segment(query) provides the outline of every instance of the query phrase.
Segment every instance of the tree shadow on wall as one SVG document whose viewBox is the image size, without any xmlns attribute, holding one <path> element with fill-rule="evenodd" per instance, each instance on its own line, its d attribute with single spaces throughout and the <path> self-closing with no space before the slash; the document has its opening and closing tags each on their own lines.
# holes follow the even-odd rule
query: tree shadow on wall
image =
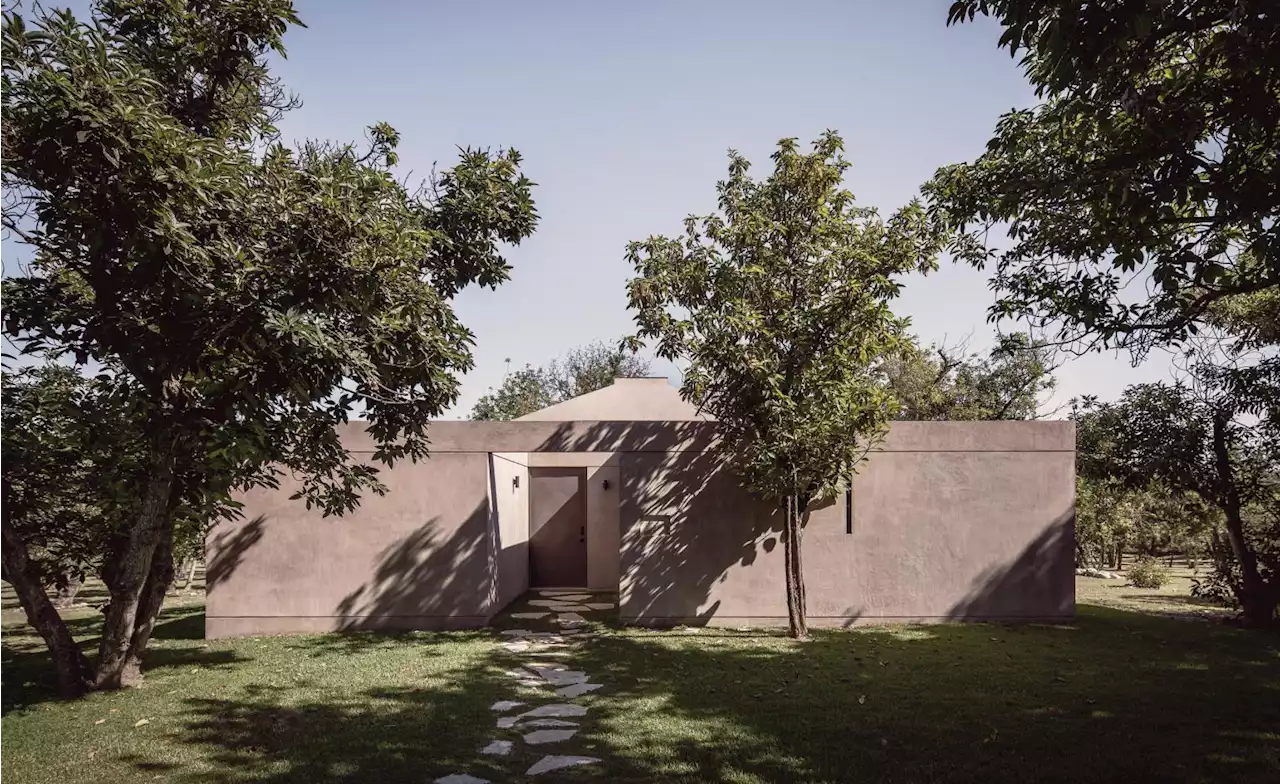
<svg viewBox="0 0 1280 784">
<path fill-rule="evenodd" d="M 439 516 L 388 546 L 381 552 L 372 579 L 342 599 L 335 610 L 341 631 L 439 629 L 480 627 L 487 621 L 494 583 L 492 555 L 490 551 L 491 522 L 487 502 L 480 502 L 459 525 L 451 531 Z"/>
<path fill-rule="evenodd" d="M 205 567 L 205 580 L 206 590 L 211 590 L 228 580 L 242 563 L 246 553 L 261 541 L 264 535 L 265 517 L 259 514 L 243 525 L 232 527 L 221 527 L 215 526 L 210 534 L 206 551 L 210 554 Z"/>
<path fill-rule="evenodd" d="M 596 422 L 563 424 L 541 446 L 541 452 L 620 451 L 620 505 L 621 569 L 619 613 L 623 621 L 665 625 L 706 625 L 719 611 L 722 603 L 716 592 L 734 566 L 749 566 L 781 544 L 782 516 L 744 489 L 732 468 L 733 458 L 718 444 L 714 422 Z M 783 602 L 781 571 L 776 586 L 769 586 L 766 605 Z"/>
<path fill-rule="evenodd" d="M 1075 615 L 1074 587 L 1075 509 L 1071 508 L 1063 512 L 1012 561 L 986 569 L 975 578 L 971 592 L 951 608 L 946 617 L 952 620 L 961 620 L 969 618 L 1011 620 L 1068 620 Z"/>
</svg>

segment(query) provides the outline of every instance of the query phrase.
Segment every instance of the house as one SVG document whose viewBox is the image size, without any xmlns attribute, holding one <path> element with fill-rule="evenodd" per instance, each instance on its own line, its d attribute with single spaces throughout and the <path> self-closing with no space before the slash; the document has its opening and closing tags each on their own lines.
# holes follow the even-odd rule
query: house
<svg viewBox="0 0 1280 784">
<path fill-rule="evenodd" d="M 613 385 L 509 422 L 433 422 L 430 459 L 381 469 L 386 495 L 367 494 L 356 512 L 329 518 L 290 498 L 296 486 L 245 493 L 243 520 L 218 524 L 207 541 L 208 590 L 206 632 L 208 637 L 360 629 L 451 629 L 480 627 L 531 587 L 581 587 L 619 592 L 619 614 L 625 623 L 661 626 L 680 624 L 778 625 L 787 623 L 778 514 L 740 487 L 730 459 L 717 449 L 714 425 L 681 399 L 665 379 L 617 379 Z M 894 621 L 987 620 L 1065 620 L 1074 615 L 1074 427 L 1072 422 L 1004 421 L 1000 422 L 897 422 L 857 475 L 848 493 L 814 507 L 805 526 L 803 551 L 809 620 L 815 626 Z M 344 427 L 340 436 L 357 459 L 370 460 L 374 445 L 358 421 Z"/>
</svg>

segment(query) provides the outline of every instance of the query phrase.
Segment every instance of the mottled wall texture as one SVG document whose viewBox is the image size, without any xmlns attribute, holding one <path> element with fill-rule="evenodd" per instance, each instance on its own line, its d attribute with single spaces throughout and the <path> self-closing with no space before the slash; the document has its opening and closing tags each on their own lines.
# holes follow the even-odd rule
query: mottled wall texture
<svg viewBox="0 0 1280 784">
<path fill-rule="evenodd" d="M 813 625 L 851 625 L 862 622 L 1007 619 L 1062 620 L 1074 615 L 1074 428 L 1065 422 L 897 423 L 883 446 L 862 467 L 852 486 L 852 515 L 843 496 L 812 509 L 805 527 L 803 550 L 809 618 Z M 725 463 L 708 451 L 626 454 L 622 467 L 624 482 L 621 612 L 624 622 L 643 624 L 777 625 L 786 622 L 780 518 L 741 489 Z"/>
<path fill-rule="evenodd" d="M 446 629 L 481 626 L 528 587 L 528 465 L 574 465 L 588 468 L 588 581 L 593 588 L 619 588 L 621 617 L 628 623 L 660 626 L 677 624 L 770 625 L 786 623 L 779 519 L 772 510 L 740 488 L 730 460 L 715 449 L 713 422 L 441 422 L 432 426 L 432 458 L 420 464 L 400 463 L 380 475 L 391 491 L 385 496 L 367 496 L 357 511 L 343 518 L 325 518 L 288 497 L 296 487 L 247 493 L 244 521 L 219 525 L 208 540 L 208 636 L 361 629 Z M 851 509 L 843 496 L 812 508 L 805 528 L 804 555 L 810 618 L 815 625 L 851 625 L 864 622 L 998 619 L 1065 620 L 1074 614 L 1074 428 L 1068 422 L 991 422 L 983 423 L 898 423 L 853 481 Z M 359 458 L 371 457 L 369 439 L 356 423 L 342 433 Z"/>
</svg>

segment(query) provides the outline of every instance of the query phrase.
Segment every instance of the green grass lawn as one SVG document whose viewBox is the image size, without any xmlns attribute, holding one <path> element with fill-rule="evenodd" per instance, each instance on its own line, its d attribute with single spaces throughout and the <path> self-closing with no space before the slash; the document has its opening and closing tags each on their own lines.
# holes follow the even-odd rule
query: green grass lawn
<svg viewBox="0 0 1280 784">
<path fill-rule="evenodd" d="M 900 781 L 1063 782 L 1280 780 L 1280 637 L 1097 606 L 1081 606 L 1078 622 L 1066 627 L 971 624 L 823 632 L 804 645 L 775 636 L 702 629 L 696 633 L 611 630 L 591 640 L 572 660 L 609 688 L 580 700 L 592 708 L 571 751 L 603 757 L 605 764 L 542 776 L 554 781 Z M 143 688 L 65 703 L 50 699 L 43 654 L 28 628 L 11 620 L 4 628 L 3 777 L 10 784 L 33 782 L 427 782 L 456 771 L 508 782 L 543 752 L 522 748 L 518 760 L 479 761 L 476 751 L 495 735 L 489 703 L 515 694 L 505 671 L 519 661 L 495 645 L 489 632 L 389 636 L 365 634 L 203 641 L 201 606 L 187 603 L 165 611 Z M 99 619 L 90 614 L 75 621 L 77 633 L 92 640 Z"/>
</svg>

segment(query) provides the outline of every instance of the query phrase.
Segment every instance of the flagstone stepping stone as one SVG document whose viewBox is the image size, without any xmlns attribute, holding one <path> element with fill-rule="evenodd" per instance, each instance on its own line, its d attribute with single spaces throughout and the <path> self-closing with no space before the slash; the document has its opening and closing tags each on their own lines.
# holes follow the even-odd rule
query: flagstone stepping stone
<svg viewBox="0 0 1280 784">
<path fill-rule="evenodd" d="M 587 681 L 589 676 L 585 672 L 572 670 L 537 668 L 529 668 L 548 683 L 558 687 L 571 685 Z"/>
<path fill-rule="evenodd" d="M 489 779 L 483 779 L 466 774 L 451 774 L 435 780 L 435 784 L 490 784 Z"/>
<path fill-rule="evenodd" d="M 529 606 L 550 608 L 556 605 L 566 603 L 557 599 L 537 599 L 528 601 Z"/>
<path fill-rule="evenodd" d="M 567 603 L 558 603 L 549 606 L 550 611 L 563 612 L 569 611 L 576 612 L 589 612 L 591 609 L 584 604 L 573 602 Z"/>
<path fill-rule="evenodd" d="M 615 609 L 616 604 L 611 602 L 589 602 L 584 605 L 592 610 L 599 611 Z"/>
<path fill-rule="evenodd" d="M 578 727 L 578 723 L 552 718 L 537 718 L 535 719 L 529 719 L 518 723 L 521 728 L 533 727 L 554 728 Z"/>
<path fill-rule="evenodd" d="M 602 684 L 593 684 L 583 682 L 569 685 L 556 690 L 557 695 L 570 698 L 574 698 L 590 692 L 602 688 Z"/>
<path fill-rule="evenodd" d="M 593 595 L 589 594 L 578 593 L 576 594 L 557 594 L 553 597 L 567 602 L 584 601 L 591 599 Z"/>
<path fill-rule="evenodd" d="M 517 707 L 525 705 L 525 703 L 518 701 L 503 700 L 496 702 L 490 706 L 490 710 L 497 712 L 505 712 Z"/>
<path fill-rule="evenodd" d="M 558 615 L 557 620 L 562 623 L 569 622 L 573 622 L 580 623 L 586 620 L 583 616 L 575 612 L 566 612 Z"/>
<path fill-rule="evenodd" d="M 548 755 L 540 760 L 526 771 L 526 775 L 532 776 L 568 767 L 601 762 L 598 758 L 569 755 Z"/>
<path fill-rule="evenodd" d="M 541 706 L 525 712 L 514 718 L 518 720 L 532 718 L 543 718 L 547 717 L 560 718 L 580 717 L 586 715 L 587 708 L 580 705 L 560 703 Z"/>
<path fill-rule="evenodd" d="M 524 735 L 523 740 L 527 743 L 533 745 L 538 745 L 555 742 L 560 742 L 571 739 L 578 731 L 575 729 L 539 729 Z"/>
<path fill-rule="evenodd" d="M 517 716 L 504 716 L 497 719 L 497 727 L 500 729 L 509 729 L 515 726 L 519 717 Z"/>
<path fill-rule="evenodd" d="M 507 629 L 499 631 L 503 636 L 518 637 L 516 638 L 527 637 L 534 634 L 533 631 L 525 629 Z"/>
<path fill-rule="evenodd" d="M 493 756 L 505 756 L 509 754 L 513 747 L 513 742 L 506 740 L 494 740 L 487 745 L 480 753 Z"/>
<path fill-rule="evenodd" d="M 510 617 L 521 619 L 538 619 L 550 614 L 546 611 L 540 612 L 531 612 L 511 613 Z"/>
</svg>

